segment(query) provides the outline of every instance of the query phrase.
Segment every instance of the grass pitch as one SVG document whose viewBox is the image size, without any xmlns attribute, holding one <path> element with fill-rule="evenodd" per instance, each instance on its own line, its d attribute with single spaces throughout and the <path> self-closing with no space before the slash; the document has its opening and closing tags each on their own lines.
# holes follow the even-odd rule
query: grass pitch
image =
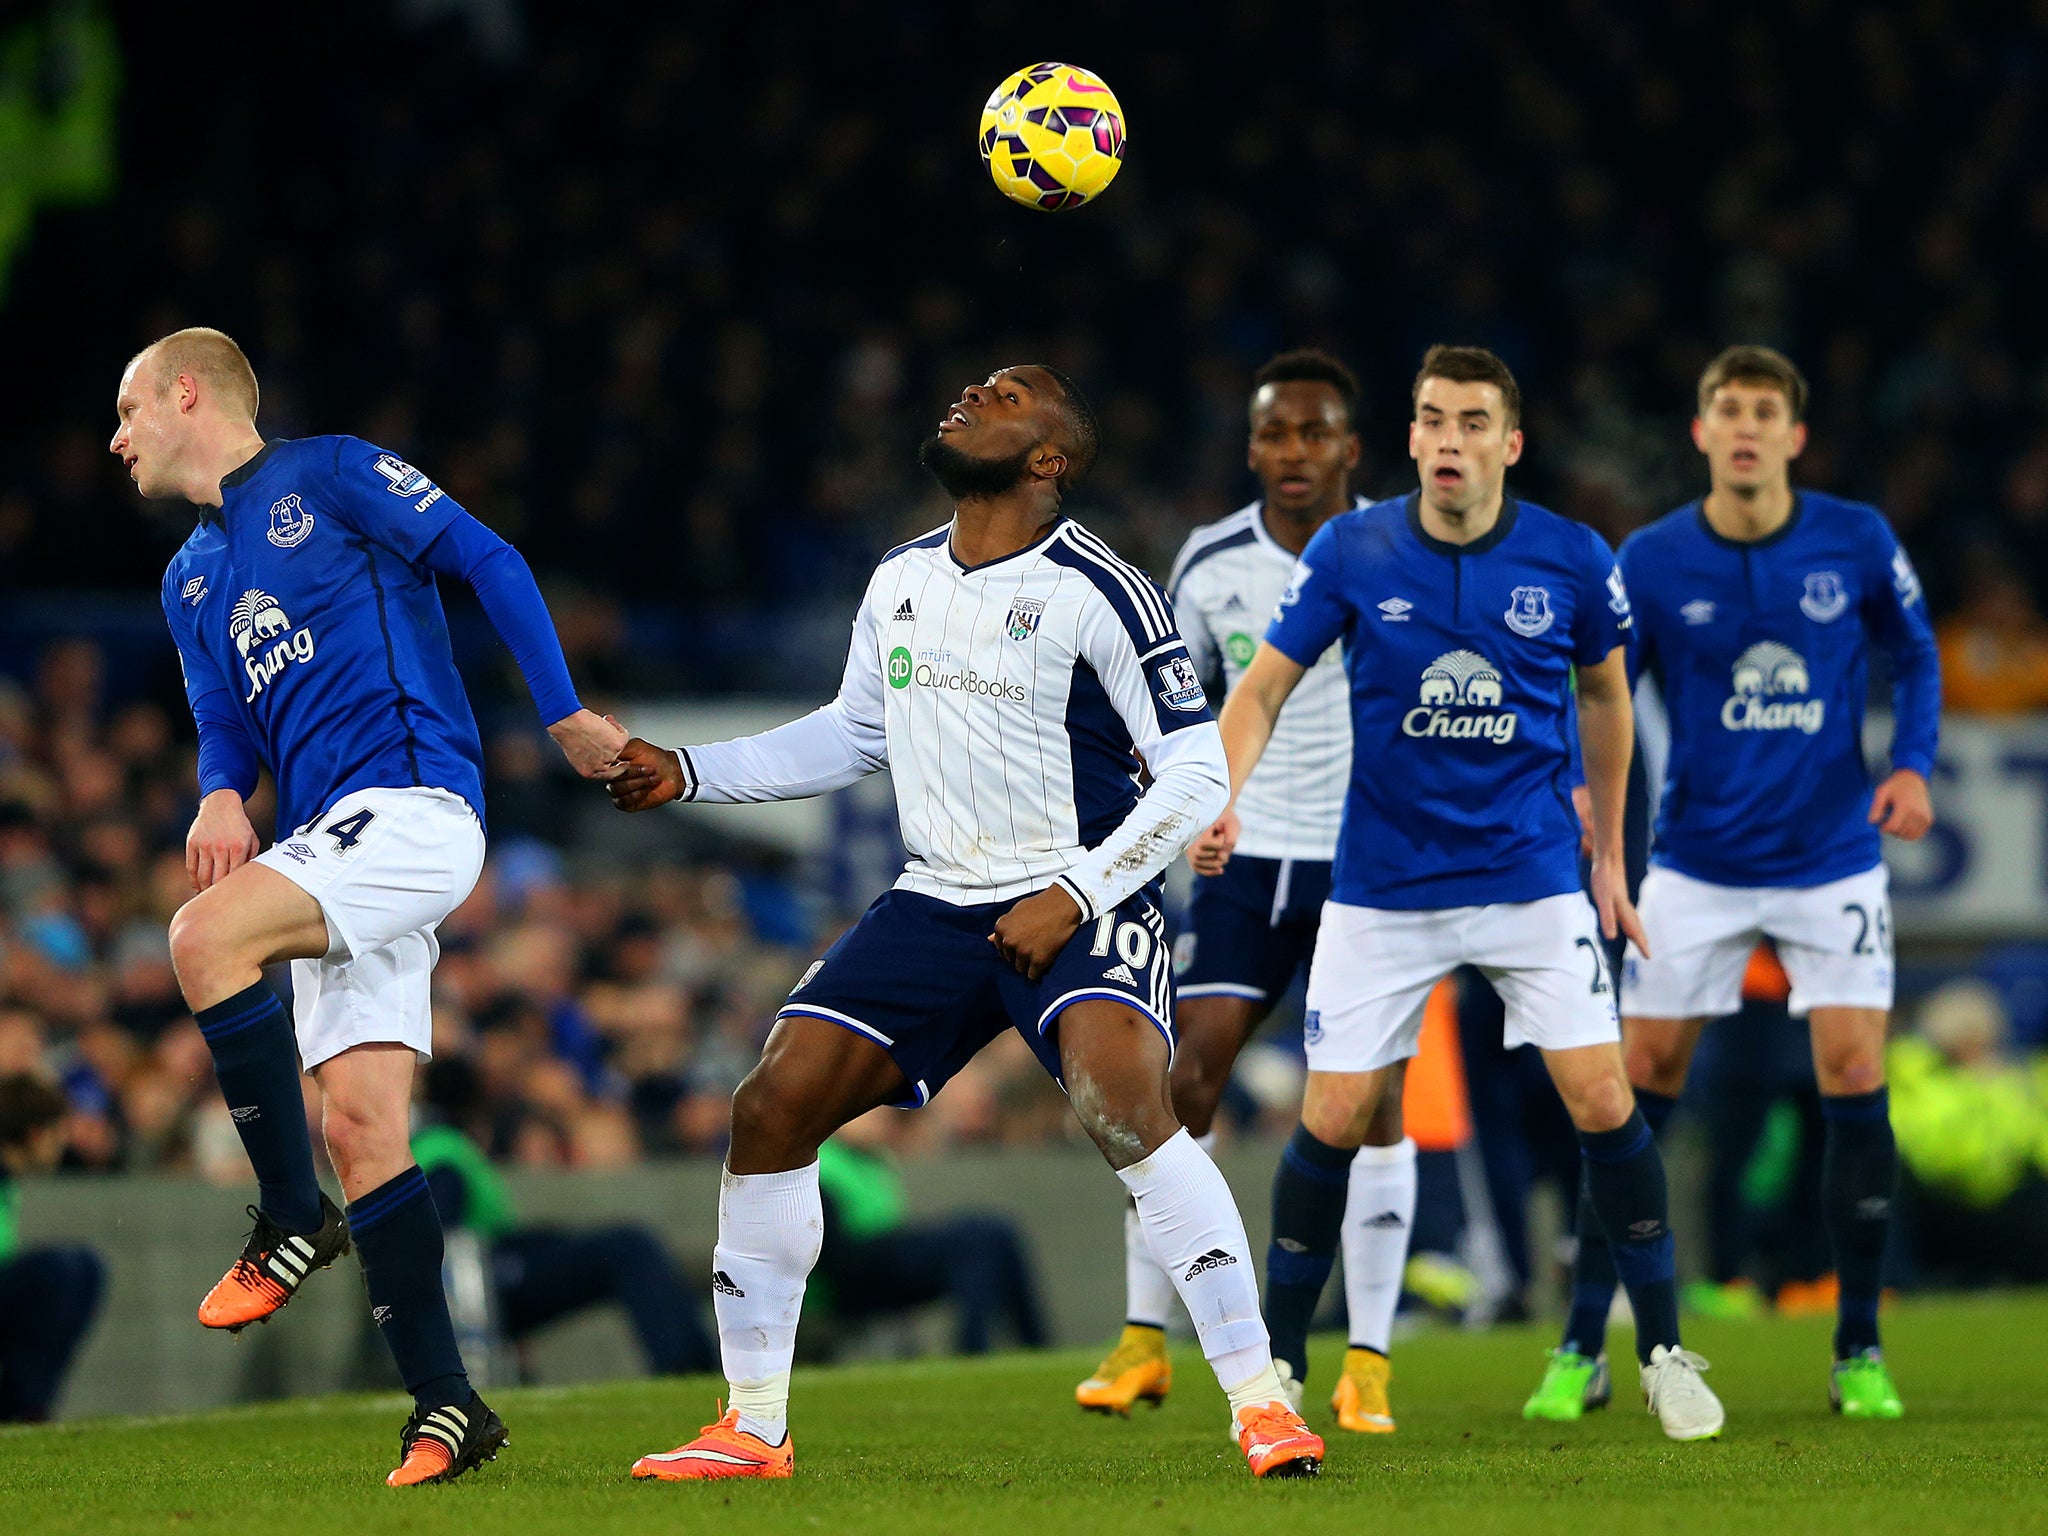
<svg viewBox="0 0 2048 1536">
<path fill-rule="evenodd" d="M 1908 1303 L 1887 1315 L 1887 1342 L 1909 1415 L 1897 1424 L 1844 1424 L 1826 1410 L 1827 1324 L 1817 1321 L 1692 1325 L 1687 1343 L 1709 1356 L 1730 1420 L 1721 1442 L 1682 1446 L 1667 1443 L 1640 1407 L 1631 1369 L 1617 1371 L 1616 1406 L 1575 1426 L 1524 1424 L 1518 1406 L 1539 1375 L 1550 1328 L 1425 1335 L 1396 1347 L 1396 1436 L 1339 1438 L 1319 1406 L 1309 1415 L 1332 1443 L 1318 1482 L 1255 1484 L 1224 1436 L 1224 1404 L 1192 1344 L 1176 1344 L 1177 1385 L 1169 1405 L 1122 1422 L 1081 1415 L 1070 1392 L 1095 1355 L 1071 1352 L 799 1371 L 795 1404 L 798 1475 L 784 1484 L 633 1485 L 625 1471 L 637 1453 L 672 1447 L 712 1415 L 713 1380 L 644 1382 L 492 1393 L 513 1437 L 500 1461 L 452 1486 L 395 1491 L 381 1486 L 408 1405 L 397 1396 L 324 1398 L 182 1418 L 94 1421 L 0 1432 L 0 1531 L 16 1533 L 373 1533 L 846 1532 L 1201 1532 L 1266 1528 L 1417 1536 L 1670 1529 L 1692 1535 L 2048 1530 L 2048 1295 Z M 1343 1342 L 1317 1341 L 1311 1404 L 1328 1392 Z"/>
</svg>

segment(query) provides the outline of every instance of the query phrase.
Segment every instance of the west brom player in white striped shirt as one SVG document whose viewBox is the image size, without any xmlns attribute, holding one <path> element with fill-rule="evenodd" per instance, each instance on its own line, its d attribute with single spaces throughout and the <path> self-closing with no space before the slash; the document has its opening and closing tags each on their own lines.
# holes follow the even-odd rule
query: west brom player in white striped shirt
<svg viewBox="0 0 2048 1536">
<path fill-rule="evenodd" d="M 1255 1476 L 1314 1473 L 1324 1448 L 1286 1401 L 1268 1349 L 1245 1231 L 1226 1182 L 1170 1110 L 1171 976 L 1157 904 L 1159 875 L 1224 805 L 1225 764 L 1216 727 L 1162 591 L 1059 509 L 1096 454 L 1095 420 L 1076 387 L 1052 368 L 1004 368 L 962 394 L 920 456 L 958 505 L 951 523 L 886 555 L 859 605 L 839 697 L 810 716 L 753 738 L 672 752 L 631 741 L 614 800 L 630 812 L 682 798 L 728 803 L 811 797 L 889 768 L 910 863 L 901 878 L 792 990 L 756 1068 L 736 1092 L 712 1280 L 731 1410 L 687 1445 L 636 1462 L 634 1475 L 672 1480 L 787 1476 L 793 1463 L 786 1418 L 797 1316 L 823 1232 L 816 1149 L 841 1126 L 878 1105 L 922 1106 L 987 1042 L 1014 1026 L 1068 1091 L 1077 1116 L 1131 1192 L 1153 1256 L 1172 1275 L 1230 1403 L 1234 1433 Z"/>
<path fill-rule="evenodd" d="M 1202 837 L 1190 849 L 1198 876 L 1175 955 L 1176 1026 L 1181 1039 L 1173 1070 L 1174 1112 L 1204 1147 L 1213 1146 L 1212 1120 L 1239 1051 L 1312 955 L 1322 906 L 1327 898 L 1351 760 L 1350 686 L 1335 644 L 1304 676 L 1277 721 L 1272 741 L 1237 802 L 1242 831 L 1233 857 Z M 1318 350 L 1279 354 L 1254 375 L 1247 463 L 1262 485 L 1263 498 L 1188 537 L 1167 585 L 1190 655 L 1215 695 L 1236 686 L 1285 590 L 1304 546 L 1329 518 L 1354 506 L 1348 481 L 1361 453 L 1353 422 L 1358 383 L 1346 365 Z M 1351 1345 L 1333 1400 L 1340 1427 L 1360 1432 L 1391 1432 L 1387 1355 L 1416 1200 L 1415 1147 L 1402 1133 L 1399 1063 L 1350 1168 L 1342 1238 Z M 1126 1325 L 1115 1349 L 1075 1391 L 1083 1409 L 1127 1414 L 1138 1399 L 1162 1403 L 1172 1381 L 1164 1331 L 1175 1300 L 1170 1278 L 1151 1260 L 1133 1212 L 1126 1215 Z M 1306 1361 L 1282 1361 L 1279 1368 L 1304 1380 Z"/>
</svg>

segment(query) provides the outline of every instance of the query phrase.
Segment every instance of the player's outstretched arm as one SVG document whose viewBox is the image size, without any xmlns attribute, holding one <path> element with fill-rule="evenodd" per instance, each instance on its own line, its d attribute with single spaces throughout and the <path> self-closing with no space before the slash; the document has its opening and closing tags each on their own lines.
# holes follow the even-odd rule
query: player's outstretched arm
<svg viewBox="0 0 2048 1536">
<path fill-rule="evenodd" d="M 1625 647 L 1617 644 L 1601 662 L 1578 666 L 1577 708 L 1583 767 L 1591 821 L 1591 892 L 1606 938 L 1629 938 L 1645 956 L 1649 953 L 1647 938 L 1628 893 L 1623 844 L 1623 823 L 1627 780 L 1634 728 Z"/>
<path fill-rule="evenodd" d="M 1197 836 L 1189 848 L 1190 862 L 1196 873 L 1206 876 L 1220 875 L 1232 854 L 1239 830 L 1234 801 L 1269 744 L 1280 710 L 1308 670 L 1269 642 L 1262 642 L 1242 678 L 1227 700 L 1218 721 L 1228 766 L 1230 785 L 1229 803 L 1220 816 Z"/>
</svg>

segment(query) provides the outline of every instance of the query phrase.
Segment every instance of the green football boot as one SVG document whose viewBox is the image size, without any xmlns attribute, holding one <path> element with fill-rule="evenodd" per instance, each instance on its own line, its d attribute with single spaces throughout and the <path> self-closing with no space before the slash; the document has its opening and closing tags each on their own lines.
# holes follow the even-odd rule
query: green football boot
<svg viewBox="0 0 2048 1536">
<path fill-rule="evenodd" d="M 1831 1372 L 1829 1392 L 1831 1407 L 1846 1418 L 1896 1420 L 1903 1416 L 1903 1404 L 1880 1351 L 1873 1347 L 1854 1357 L 1836 1362 Z"/>
<path fill-rule="evenodd" d="M 1611 1381 L 1606 1356 L 1587 1357 L 1561 1347 L 1551 1352 L 1544 1377 L 1523 1408 L 1524 1419 L 1564 1422 L 1578 1421 L 1585 1412 L 1607 1406 L 1611 1397 Z"/>
</svg>

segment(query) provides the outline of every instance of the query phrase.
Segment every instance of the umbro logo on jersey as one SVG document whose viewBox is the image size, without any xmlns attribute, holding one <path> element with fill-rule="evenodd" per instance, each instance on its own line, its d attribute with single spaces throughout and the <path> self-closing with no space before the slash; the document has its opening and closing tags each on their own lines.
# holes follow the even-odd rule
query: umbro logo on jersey
<svg viewBox="0 0 2048 1536">
<path fill-rule="evenodd" d="M 729 1275 L 724 1270 L 713 1270 L 712 1287 L 715 1292 L 737 1298 L 744 1298 L 746 1293 L 734 1283 Z"/>
<path fill-rule="evenodd" d="M 1824 724 L 1826 704 L 1824 699 L 1807 698 L 1811 680 L 1805 660 L 1790 648 L 1776 641 L 1761 641 L 1746 648 L 1732 667 L 1732 691 L 1721 711 L 1721 723 L 1729 730 L 1798 730 L 1810 736 L 1816 734 Z"/>
<path fill-rule="evenodd" d="M 1367 1228 L 1381 1230 L 1399 1229 L 1406 1225 L 1404 1219 L 1396 1211 L 1388 1210 L 1366 1221 L 1363 1225 Z"/>
<path fill-rule="evenodd" d="M 1679 611 L 1685 623 L 1690 626 L 1703 626 L 1712 622 L 1716 616 L 1717 606 L 1712 600 L 1696 599 L 1683 604 Z"/>
<path fill-rule="evenodd" d="M 1377 606 L 1383 620 L 1387 622 L 1407 622 L 1415 605 L 1400 597 L 1393 597 L 1380 602 Z"/>
<path fill-rule="evenodd" d="M 1120 963 L 1113 966 L 1104 972 L 1104 980 L 1113 981 L 1123 985 L 1135 987 L 1137 983 L 1133 974 L 1127 965 Z"/>
<path fill-rule="evenodd" d="M 205 577 L 192 577 L 184 586 L 181 596 L 182 600 L 196 606 L 209 593 Z"/>
<path fill-rule="evenodd" d="M 905 599 L 896 610 L 893 615 L 893 621 L 913 621 L 915 616 L 910 600 Z"/>
<path fill-rule="evenodd" d="M 1235 1264 L 1236 1258 L 1220 1249 L 1211 1249 L 1194 1261 L 1184 1275 L 1184 1281 L 1191 1281 L 1199 1275 L 1208 1271 Z"/>
</svg>

